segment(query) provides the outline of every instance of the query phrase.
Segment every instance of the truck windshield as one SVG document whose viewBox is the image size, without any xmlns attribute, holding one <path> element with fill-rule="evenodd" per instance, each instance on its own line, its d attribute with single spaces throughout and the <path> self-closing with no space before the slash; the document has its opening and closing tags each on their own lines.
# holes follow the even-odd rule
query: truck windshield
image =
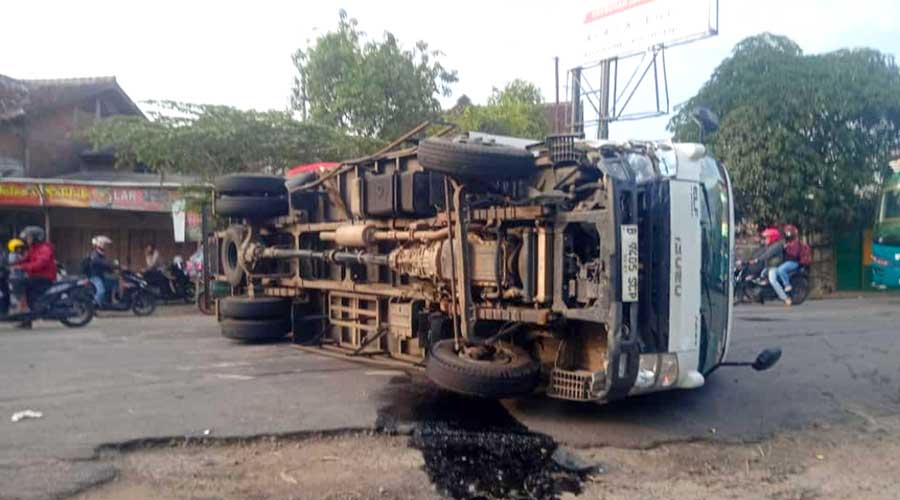
<svg viewBox="0 0 900 500">
<path fill-rule="evenodd" d="M 883 195 L 881 209 L 880 219 L 883 221 L 890 219 L 900 219 L 900 189 L 894 189 L 896 190 L 885 191 Z"/>
<path fill-rule="evenodd" d="M 701 300 L 702 332 L 700 350 L 700 369 L 705 373 L 718 363 L 723 353 L 725 337 L 727 333 L 729 308 L 728 288 L 730 277 L 730 257 L 732 245 L 730 239 L 730 206 L 731 202 L 726 177 L 719 164 L 711 158 L 702 159 L 700 178 L 703 190 L 703 208 L 701 212 L 702 237 Z"/>
</svg>

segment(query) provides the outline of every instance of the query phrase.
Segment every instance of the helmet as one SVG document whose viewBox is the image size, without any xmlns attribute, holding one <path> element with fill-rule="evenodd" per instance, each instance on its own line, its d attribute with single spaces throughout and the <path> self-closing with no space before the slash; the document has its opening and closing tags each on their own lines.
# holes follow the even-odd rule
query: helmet
<svg viewBox="0 0 900 500">
<path fill-rule="evenodd" d="M 783 228 L 784 235 L 786 239 L 791 240 L 795 239 L 798 235 L 798 228 L 791 224 L 786 224 Z"/>
<path fill-rule="evenodd" d="M 108 237 L 104 235 L 98 235 L 92 238 L 91 242 L 94 247 L 98 247 L 103 248 L 108 245 L 112 243 L 112 240 Z"/>
<path fill-rule="evenodd" d="M 19 233 L 19 238 L 26 241 L 28 236 L 32 237 L 34 241 L 43 241 L 45 238 L 45 231 L 41 227 L 37 226 L 27 226 Z"/>
<path fill-rule="evenodd" d="M 761 236 L 765 238 L 766 245 L 769 245 L 778 241 L 782 237 L 778 229 L 774 227 L 769 227 L 761 232 Z"/>
<path fill-rule="evenodd" d="M 25 245 L 25 242 L 21 239 L 17 238 L 13 238 L 9 240 L 7 245 L 8 251 L 11 253 L 16 251 L 20 247 Z"/>
</svg>

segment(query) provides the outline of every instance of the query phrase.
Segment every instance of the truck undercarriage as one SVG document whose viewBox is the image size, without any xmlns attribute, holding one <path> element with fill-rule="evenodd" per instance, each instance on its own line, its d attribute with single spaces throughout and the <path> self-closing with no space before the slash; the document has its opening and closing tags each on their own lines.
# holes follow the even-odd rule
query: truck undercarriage
<svg viewBox="0 0 900 500">
<path fill-rule="evenodd" d="M 291 332 L 294 342 L 366 358 L 384 358 L 425 367 L 426 375 L 439 386 L 467 395 L 496 398 L 527 394 L 542 385 L 550 396 L 574 400 L 608 400 L 631 394 L 644 364 L 641 354 L 667 352 L 668 243 L 664 224 L 653 222 L 668 195 L 665 182 L 636 183 L 635 172 L 659 173 L 654 147 L 647 144 L 587 143 L 562 134 L 523 149 L 480 139 L 430 137 L 401 148 L 289 179 L 256 175 L 233 175 L 217 179 L 215 211 L 230 224 L 218 233 L 221 276 L 230 286 L 230 296 L 219 299 L 218 312 L 224 336 L 242 340 L 273 340 Z"/>
</svg>

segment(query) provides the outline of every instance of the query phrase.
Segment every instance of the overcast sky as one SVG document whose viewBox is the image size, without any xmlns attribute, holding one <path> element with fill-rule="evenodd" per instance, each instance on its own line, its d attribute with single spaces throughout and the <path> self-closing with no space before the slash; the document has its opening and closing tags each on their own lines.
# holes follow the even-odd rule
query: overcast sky
<svg viewBox="0 0 900 500">
<path fill-rule="evenodd" d="M 295 71 L 290 58 L 294 50 L 336 26 L 341 7 L 358 20 L 361 29 L 374 38 L 391 30 L 406 47 L 421 39 L 444 52 L 443 63 L 459 73 L 449 105 L 462 93 L 482 103 L 492 89 L 518 77 L 538 83 L 548 101 L 554 99 L 553 56 L 560 56 L 563 69 L 576 65 L 581 53 L 579 29 L 585 13 L 599 2 L 587 0 L 525 1 L 514 2 L 457 0 L 453 2 L 344 0 L 290 1 L 159 0 L 155 1 L 4 1 L 0 34 L 0 73 L 17 78 L 48 78 L 113 75 L 134 100 L 164 99 L 233 105 L 241 108 L 286 109 Z M 764 31 L 790 36 L 809 54 L 850 46 L 870 46 L 895 55 L 900 54 L 900 17 L 895 0 L 720 0 L 720 35 L 667 51 L 670 96 L 673 105 L 692 96 L 739 39 Z M 664 117 L 611 125 L 611 137 L 651 139 L 667 137 Z M 646 88 L 632 110 L 636 111 L 652 102 Z"/>
</svg>

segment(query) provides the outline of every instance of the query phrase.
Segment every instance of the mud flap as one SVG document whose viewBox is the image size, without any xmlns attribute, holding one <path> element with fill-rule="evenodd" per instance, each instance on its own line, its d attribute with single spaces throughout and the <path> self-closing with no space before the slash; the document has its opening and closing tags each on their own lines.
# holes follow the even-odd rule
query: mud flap
<svg viewBox="0 0 900 500">
<path fill-rule="evenodd" d="M 610 361 L 611 359 L 609 374 L 610 378 L 609 389 L 607 395 L 608 400 L 620 399 L 626 397 L 633 386 L 638 374 L 640 350 L 637 341 L 631 340 L 618 340 L 615 346 L 610 353 Z"/>
</svg>

